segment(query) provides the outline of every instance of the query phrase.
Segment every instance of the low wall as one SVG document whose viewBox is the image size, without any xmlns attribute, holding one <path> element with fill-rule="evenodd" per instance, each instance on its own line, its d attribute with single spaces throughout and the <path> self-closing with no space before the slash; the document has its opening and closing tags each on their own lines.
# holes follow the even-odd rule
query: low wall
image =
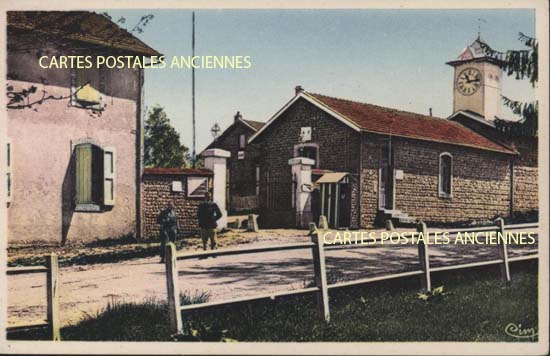
<svg viewBox="0 0 550 356">
<path fill-rule="evenodd" d="M 200 204 L 204 199 L 203 193 L 210 188 L 212 174 L 209 170 L 191 169 L 178 169 L 146 168 L 142 180 L 142 238 L 155 238 L 159 236 L 159 226 L 157 222 L 157 218 L 161 211 L 165 209 L 169 203 L 173 203 L 178 220 L 178 235 L 189 235 L 198 231 L 197 211 Z M 189 180 L 194 180 L 199 183 L 201 179 L 207 180 L 206 187 L 197 187 L 196 184 L 189 184 Z"/>
</svg>

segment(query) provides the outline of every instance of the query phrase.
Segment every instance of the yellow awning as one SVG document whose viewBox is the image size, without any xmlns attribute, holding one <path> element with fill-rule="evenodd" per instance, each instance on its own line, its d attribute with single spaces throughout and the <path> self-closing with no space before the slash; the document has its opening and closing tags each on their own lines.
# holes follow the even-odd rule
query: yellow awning
<svg viewBox="0 0 550 356">
<path fill-rule="evenodd" d="M 79 101 L 83 101 L 89 103 L 99 104 L 100 102 L 100 92 L 89 85 L 91 84 L 87 84 L 79 90 L 77 91 L 76 95 L 76 99 Z"/>
<path fill-rule="evenodd" d="M 344 172 L 335 172 L 333 173 L 326 173 L 319 178 L 315 183 L 319 184 L 338 183 L 348 175 L 348 173 Z"/>
</svg>

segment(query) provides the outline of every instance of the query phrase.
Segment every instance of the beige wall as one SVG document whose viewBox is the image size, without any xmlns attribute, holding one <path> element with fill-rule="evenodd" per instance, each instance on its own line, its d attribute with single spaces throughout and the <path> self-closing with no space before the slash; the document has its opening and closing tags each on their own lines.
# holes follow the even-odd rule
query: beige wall
<svg viewBox="0 0 550 356">
<path fill-rule="evenodd" d="M 85 240 L 114 237 L 135 233 L 136 219 L 136 165 L 137 101 L 105 96 L 107 106 L 101 116 L 91 115 L 90 111 L 69 106 L 69 100 L 50 100 L 36 107 L 36 111 L 30 109 L 8 110 L 8 136 L 12 143 L 12 199 L 8 209 L 8 241 L 15 242 L 38 240 L 45 240 L 53 242 Z M 100 212 L 75 212 L 73 207 L 74 187 L 74 171 L 71 165 L 71 142 L 79 139 L 91 139 L 103 147 L 110 146 L 116 149 L 115 165 L 116 169 L 115 204 L 112 210 Z M 50 85 L 45 87 L 49 94 L 57 96 L 68 96 L 70 88 Z M 18 88 L 25 88 L 34 85 L 43 88 L 39 84 L 8 79 L 8 83 Z M 139 80 L 136 72 L 128 72 L 133 80 Z"/>
</svg>

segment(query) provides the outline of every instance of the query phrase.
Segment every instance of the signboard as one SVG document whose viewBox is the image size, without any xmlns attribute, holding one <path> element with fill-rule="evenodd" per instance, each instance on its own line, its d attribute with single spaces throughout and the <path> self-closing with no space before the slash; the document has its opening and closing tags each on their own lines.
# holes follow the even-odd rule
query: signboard
<svg viewBox="0 0 550 356">
<path fill-rule="evenodd" d="M 188 177 L 187 180 L 187 187 L 188 197 L 204 197 L 206 193 L 208 190 L 208 178 L 206 177 Z"/>
</svg>

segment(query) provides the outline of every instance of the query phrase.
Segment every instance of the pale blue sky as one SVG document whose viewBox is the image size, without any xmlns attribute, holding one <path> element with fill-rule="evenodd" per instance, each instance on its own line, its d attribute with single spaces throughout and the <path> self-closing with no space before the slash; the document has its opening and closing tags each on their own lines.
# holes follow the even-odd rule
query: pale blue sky
<svg viewBox="0 0 550 356">
<path fill-rule="evenodd" d="M 230 125 L 238 109 L 246 119 L 266 121 L 294 95 L 294 87 L 299 84 L 309 91 L 405 110 L 427 114 L 431 106 L 435 116 L 445 117 L 451 114 L 453 68 L 444 63 L 454 58 L 477 37 L 478 18 L 484 19 L 481 29 L 481 38 L 496 50 L 521 49 L 523 45 L 517 39 L 519 32 L 535 36 L 535 14 L 533 10 L 197 10 L 196 15 L 196 55 L 250 55 L 252 60 L 252 69 L 196 69 L 197 154 L 212 140 L 210 130 L 215 121 L 224 129 Z M 191 71 L 187 69 L 147 69 L 145 79 L 145 101 L 148 106 L 159 104 L 164 107 L 186 146 L 191 147 Z M 115 20 L 121 16 L 126 17 L 126 26 L 133 26 L 141 15 L 152 13 L 155 17 L 138 37 L 169 58 L 175 55 L 191 55 L 191 10 L 106 10 Z M 506 77 L 503 86 L 503 94 L 513 98 L 533 100 L 534 92 L 529 84 Z M 505 116 L 512 117 L 508 110 L 504 110 Z"/>
</svg>

